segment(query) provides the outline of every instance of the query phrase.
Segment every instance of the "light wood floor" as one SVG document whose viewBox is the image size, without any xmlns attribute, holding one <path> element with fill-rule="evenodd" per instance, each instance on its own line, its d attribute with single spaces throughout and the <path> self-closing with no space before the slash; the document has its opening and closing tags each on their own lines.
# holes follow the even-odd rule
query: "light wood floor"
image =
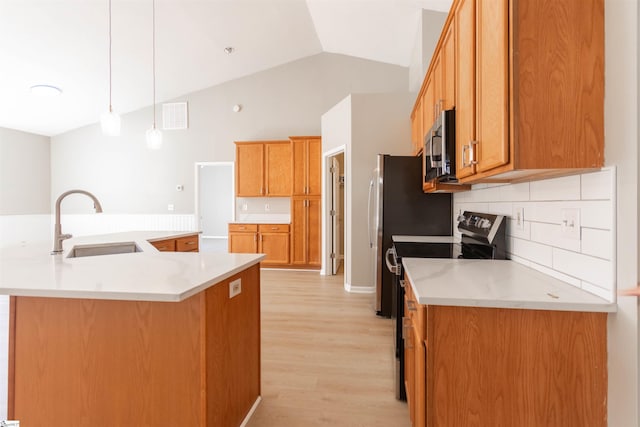
<svg viewBox="0 0 640 427">
<path fill-rule="evenodd" d="M 372 294 L 351 294 L 343 291 L 343 276 L 321 276 L 316 272 L 262 270 L 262 400 L 247 427 L 312 427 L 316 426 L 355 427 L 404 427 L 410 425 L 406 403 L 395 400 L 393 380 L 392 320 L 379 318 L 374 315 Z"/>
</svg>

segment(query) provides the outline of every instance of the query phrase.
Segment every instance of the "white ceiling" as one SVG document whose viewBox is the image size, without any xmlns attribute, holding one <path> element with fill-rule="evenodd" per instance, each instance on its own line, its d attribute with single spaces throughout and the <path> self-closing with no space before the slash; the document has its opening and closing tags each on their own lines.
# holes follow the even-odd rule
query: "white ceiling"
<svg viewBox="0 0 640 427">
<path fill-rule="evenodd" d="M 156 99 L 160 102 L 321 52 L 339 53 L 409 67 L 422 8 L 447 12 L 452 0 L 156 0 Z M 96 122 L 108 106 L 108 0 L 0 0 L 0 126 L 50 136 Z M 112 44 L 113 108 L 120 114 L 152 105 L 152 0 L 112 0 Z M 38 98 L 30 93 L 30 87 L 37 84 L 49 84 L 62 88 L 63 95 L 53 98 Z M 233 46 L 236 50 L 231 56 L 224 53 L 225 46 Z"/>
</svg>

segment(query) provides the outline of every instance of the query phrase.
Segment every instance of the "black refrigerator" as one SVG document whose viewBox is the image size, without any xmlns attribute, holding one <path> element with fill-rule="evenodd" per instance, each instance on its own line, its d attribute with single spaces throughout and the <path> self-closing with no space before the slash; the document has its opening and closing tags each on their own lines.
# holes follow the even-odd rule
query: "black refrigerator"
<svg viewBox="0 0 640 427">
<path fill-rule="evenodd" d="M 427 235 L 448 236 L 452 235 L 452 194 L 439 193 L 425 194 L 422 189 L 422 158 L 413 156 L 393 156 L 379 153 L 376 167 L 373 172 L 369 188 L 369 244 L 375 270 L 376 290 L 375 310 L 377 315 L 391 318 L 393 295 L 392 291 L 393 275 L 386 267 L 384 258 L 387 251 L 392 245 L 392 235 Z"/>
</svg>

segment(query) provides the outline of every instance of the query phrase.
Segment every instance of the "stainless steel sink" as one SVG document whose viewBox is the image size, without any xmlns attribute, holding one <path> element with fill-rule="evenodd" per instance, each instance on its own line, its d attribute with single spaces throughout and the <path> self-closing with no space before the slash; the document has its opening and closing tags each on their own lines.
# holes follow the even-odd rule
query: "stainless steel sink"
<svg viewBox="0 0 640 427">
<path fill-rule="evenodd" d="M 88 245 L 80 245 L 74 246 L 67 257 L 70 258 L 94 256 L 118 254 L 129 253 L 142 252 L 140 248 L 133 242 L 119 242 L 117 243 L 111 243 Z"/>
</svg>

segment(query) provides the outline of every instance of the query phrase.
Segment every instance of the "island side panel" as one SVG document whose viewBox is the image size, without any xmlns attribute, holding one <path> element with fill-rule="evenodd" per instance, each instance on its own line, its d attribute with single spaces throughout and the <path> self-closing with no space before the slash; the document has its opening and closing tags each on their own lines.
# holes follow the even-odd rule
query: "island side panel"
<svg viewBox="0 0 640 427">
<path fill-rule="evenodd" d="M 606 313 L 596 313 L 463 307 L 428 306 L 427 335 L 427 427 L 460 425 L 471 426 L 503 425 L 524 427 L 557 426 L 607 426 L 607 380 Z"/>
<path fill-rule="evenodd" d="M 206 290 L 206 302 L 207 382 L 206 406 L 207 410 L 207 426 L 234 427 L 240 424 L 260 395 L 261 389 L 261 379 L 260 364 L 261 360 L 260 325 L 260 268 L 258 264 L 226 280 L 221 284 Z M 237 280 L 241 279 L 241 293 L 230 299 L 230 284 Z"/>
<path fill-rule="evenodd" d="M 201 359 L 201 318 L 203 293 L 179 303 L 122 301 L 55 298 L 13 297 L 13 388 L 9 390 L 11 417 L 28 426 L 46 426 L 56 419 L 81 427 L 110 427 L 115 425 L 156 426 L 165 425 L 168 420 L 179 420 L 183 425 L 202 426 L 201 391 L 202 382 Z"/>
</svg>

